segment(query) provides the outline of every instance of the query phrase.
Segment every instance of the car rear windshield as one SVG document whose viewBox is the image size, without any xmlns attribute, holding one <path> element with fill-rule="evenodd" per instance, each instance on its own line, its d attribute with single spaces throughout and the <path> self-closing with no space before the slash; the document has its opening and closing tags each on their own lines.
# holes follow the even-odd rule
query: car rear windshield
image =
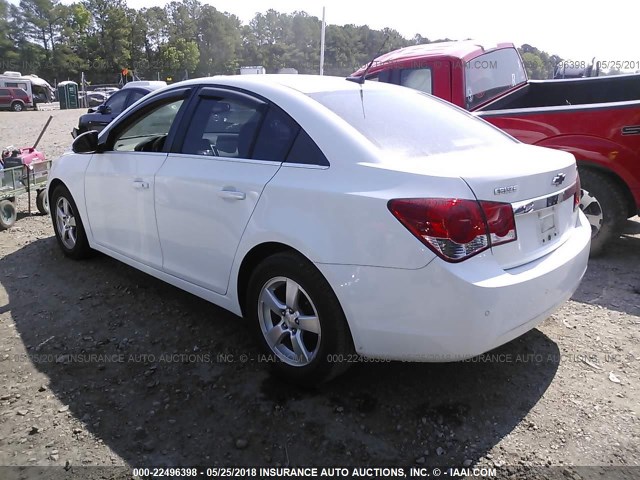
<svg viewBox="0 0 640 480">
<path fill-rule="evenodd" d="M 361 91 L 356 90 L 312 93 L 311 97 L 335 113 L 351 125 L 380 149 L 400 157 L 413 157 L 426 156 L 499 144 L 514 142 L 512 138 L 488 124 L 455 107 L 424 93 L 403 87 L 394 87 L 384 91 L 367 89 L 365 84 Z"/>
<path fill-rule="evenodd" d="M 506 48 L 487 53 L 479 56 L 465 64 L 466 102 L 466 107 L 469 111 L 481 104 L 493 99 L 508 90 L 527 81 L 525 70 L 518 53 L 514 48 Z"/>
</svg>

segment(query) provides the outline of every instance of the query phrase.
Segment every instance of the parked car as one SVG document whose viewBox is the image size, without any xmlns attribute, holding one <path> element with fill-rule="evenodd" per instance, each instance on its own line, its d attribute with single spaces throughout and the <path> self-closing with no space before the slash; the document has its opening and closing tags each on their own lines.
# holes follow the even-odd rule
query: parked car
<svg viewBox="0 0 640 480">
<path fill-rule="evenodd" d="M 73 129 L 72 134 L 74 138 L 78 135 L 89 130 L 101 131 L 105 127 L 116 117 L 128 107 L 149 93 L 162 87 L 167 85 L 165 82 L 142 82 L 129 82 L 123 88 L 112 94 L 101 104 L 96 107 L 89 108 L 87 114 L 80 116 L 78 127 Z"/>
<path fill-rule="evenodd" d="M 33 107 L 33 103 L 31 98 L 26 91 L 20 88 L 4 87 L 0 87 L 0 109 L 8 109 L 19 113 L 27 108 Z"/>
<path fill-rule="evenodd" d="M 107 98 L 116 92 L 118 92 L 120 89 L 116 87 L 97 87 L 92 90 L 94 91 L 104 93 Z"/>
<path fill-rule="evenodd" d="M 640 75 L 628 75 L 536 81 L 528 79 L 519 53 L 510 42 L 486 47 L 473 41 L 437 43 L 413 46 L 387 53 L 377 58 L 367 72 L 367 79 L 407 86 L 438 96 L 474 113 L 525 143 L 567 151 L 576 157 L 585 194 L 582 206 L 593 227 L 592 254 L 596 255 L 603 252 L 608 241 L 619 236 L 626 219 L 640 213 Z M 366 72 L 364 67 L 353 74 L 356 78 Z"/>
<path fill-rule="evenodd" d="M 343 371 L 356 353 L 371 358 L 422 361 L 453 361 L 475 356 L 503 344 L 532 329 L 572 295 L 586 270 L 591 227 L 579 208 L 579 182 L 574 156 L 564 152 L 523 145 L 499 130 L 445 102 L 410 89 L 373 82 L 358 85 L 340 78 L 296 75 L 249 75 L 190 80 L 148 95 L 99 133 L 91 130 L 75 139 L 72 151 L 53 162 L 48 188 L 54 229 L 59 246 L 67 257 L 81 260 L 97 250 L 246 318 L 277 372 L 301 383 L 322 382 Z"/>
<path fill-rule="evenodd" d="M 88 91 L 83 95 L 81 91 L 79 96 L 81 103 L 84 99 L 88 108 L 96 107 L 106 102 L 108 96 L 104 92 L 96 91 Z"/>
</svg>

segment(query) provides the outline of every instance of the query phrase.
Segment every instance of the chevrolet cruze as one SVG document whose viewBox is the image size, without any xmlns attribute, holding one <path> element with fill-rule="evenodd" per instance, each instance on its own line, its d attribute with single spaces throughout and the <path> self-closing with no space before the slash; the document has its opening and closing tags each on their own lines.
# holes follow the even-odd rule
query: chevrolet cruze
<svg viewBox="0 0 640 480">
<path fill-rule="evenodd" d="M 523 145 L 481 120 L 426 94 L 391 85 L 315 76 L 260 75 L 195 79 L 158 90 L 131 106 L 99 134 L 90 131 L 75 139 L 72 150 L 54 162 L 48 186 L 53 226 L 60 247 L 66 256 L 79 260 L 97 250 L 247 318 L 278 373 L 296 382 L 325 382 L 345 369 L 354 353 L 370 358 L 422 361 L 455 361 L 475 356 L 510 341 L 535 327 L 573 294 L 586 270 L 591 228 L 578 207 L 580 187 L 574 158 L 568 153 Z"/>
</svg>

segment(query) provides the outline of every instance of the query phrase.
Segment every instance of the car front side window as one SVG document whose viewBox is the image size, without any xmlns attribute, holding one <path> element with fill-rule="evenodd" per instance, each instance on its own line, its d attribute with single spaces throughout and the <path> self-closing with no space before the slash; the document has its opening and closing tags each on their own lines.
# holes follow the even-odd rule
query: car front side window
<svg viewBox="0 0 640 480">
<path fill-rule="evenodd" d="M 127 91 L 121 91 L 117 92 L 113 95 L 107 100 L 106 105 L 110 110 L 110 113 L 114 114 L 118 114 L 124 110 L 125 103 L 127 96 Z"/>
<path fill-rule="evenodd" d="M 153 152 L 162 151 L 165 140 L 185 99 L 174 100 L 176 99 L 163 102 L 152 109 L 136 120 L 117 135 L 112 146 L 114 151 L 132 151 Z"/>
</svg>

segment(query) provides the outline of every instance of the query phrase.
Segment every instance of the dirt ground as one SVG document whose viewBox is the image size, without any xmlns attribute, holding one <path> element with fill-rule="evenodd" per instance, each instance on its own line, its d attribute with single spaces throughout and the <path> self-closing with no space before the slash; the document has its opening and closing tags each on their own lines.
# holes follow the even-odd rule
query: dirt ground
<svg viewBox="0 0 640 480">
<path fill-rule="evenodd" d="M 242 320 L 210 304 L 104 256 L 78 263 L 64 258 L 57 247 L 48 216 L 27 215 L 25 198 L 20 201 L 21 216 L 12 229 L 0 232 L 0 465 L 7 466 L 100 466 L 279 466 L 454 465 L 498 467 L 501 477 L 543 478 L 554 466 L 562 478 L 588 478 L 576 466 L 634 466 L 619 478 L 640 478 L 640 220 L 628 221 L 625 235 L 612 244 L 605 258 L 592 260 L 583 283 L 571 300 L 537 329 L 487 355 L 470 361 L 450 364 L 360 363 L 335 381 L 316 390 L 299 390 L 271 378 Z M 0 113 L 0 144 L 31 145 L 50 114 L 55 116 L 39 147 L 52 159 L 71 145 L 70 133 L 81 111 Z M 0 470 L 0 478 L 11 478 L 12 470 Z"/>
</svg>

